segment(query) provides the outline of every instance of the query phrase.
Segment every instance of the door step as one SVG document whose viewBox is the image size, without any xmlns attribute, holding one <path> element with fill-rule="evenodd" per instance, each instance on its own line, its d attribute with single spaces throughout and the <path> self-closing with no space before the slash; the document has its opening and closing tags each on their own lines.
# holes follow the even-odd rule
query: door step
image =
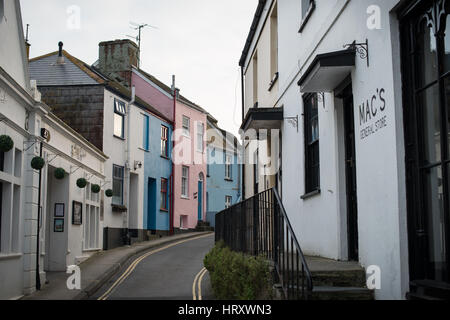
<svg viewBox="0 0 450 320">
<path fill-rule="evenodd" d="M 374 300 L 374 292 L 366 288 L 352 287 L 334 287 L 322 286 L 318 286 L 314 288 L 311 298 L 311 300 L 333 301 L 340 300 L 347 300 L 356 301 L 358 300 L 363 301 L 367 301 Z"/>
</svg>

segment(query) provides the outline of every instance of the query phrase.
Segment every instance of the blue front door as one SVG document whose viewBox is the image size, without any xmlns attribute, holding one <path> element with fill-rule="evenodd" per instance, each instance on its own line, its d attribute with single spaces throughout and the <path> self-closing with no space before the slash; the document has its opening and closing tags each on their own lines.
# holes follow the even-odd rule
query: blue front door
<svg viewBox="0 0 450 320">
<path fill-rule="evenodd" d="M 199 181 L 198 186 L 198 220 L 201 221 L 203 220 L 203 201 L 202 197 L 203 193 L 203 182 L 201 181 Z"/>
<path fill-rule="evenodd" d="M 148 226 L 149 230 L 157 230 L 157 213 L 156 209 L 157 203 L 157 183 L 155 179 L 149 178 L 148 187 Z"/>
</svg>

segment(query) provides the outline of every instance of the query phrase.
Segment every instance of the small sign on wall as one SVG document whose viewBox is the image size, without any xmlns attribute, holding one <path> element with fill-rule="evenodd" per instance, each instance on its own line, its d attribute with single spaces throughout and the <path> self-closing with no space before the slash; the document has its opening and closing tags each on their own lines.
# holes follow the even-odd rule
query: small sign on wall
<svg viewBox="0 0 450 320">
<path fill-rule="evenodd" d="M 64 231 L 64 219 L 55 219 L 54 222 L 54 232 L 57 233 L 63 233 Z"/>
<path fill-rule="evenodd" d="M 57 203 L 56 205 L 55 203 L 55 208 L 54 217 L 59 218 L 64 218 L 65 216 L 65 205 L 61 203 Z"/>
<path fill-rule="evenodd" d="M 75 201 L 73 201 L 73 205 L 72 220 L 72 224 L 75 225 L 82 225 L 82 203 Z"/>
</svg>

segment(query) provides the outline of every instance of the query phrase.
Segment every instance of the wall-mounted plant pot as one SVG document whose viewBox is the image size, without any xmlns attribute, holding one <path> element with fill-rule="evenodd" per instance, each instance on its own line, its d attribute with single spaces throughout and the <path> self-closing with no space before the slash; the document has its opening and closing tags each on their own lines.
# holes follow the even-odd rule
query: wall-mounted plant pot
<svg viewBox="0 0 450 320">
<path fill-rule="evenodd" d="M 36 170 L 41 170 L 45 165 L 45 160 L 43 158 L 39 157 L 34 157 L 31 162 L 31 167 Z"/>
<path fill-rule="evenodd" d="M 95 194 L 97 194 L 101 191 L 101 187 L 99 185 L 95 184 L 94 183 L 91 187 L 91 192 Z"/>
<path fill-rule="evenodd" d="M 76 185 L 77 183 L 77 185 L 80 189 L 84 189 L 87 185 L 87 180 L 83 178 L 79 178 L 81 179 L 78 179 Z"/>
<path fill-rule="evenodd" d="M 1 135 L 0 138 L 0 151 L 4 152 L 4 153 L 8 152 L 14 147 L 14 143 L 11 137 L 6 135 Z"/>
<path fill-rule="evenodd" d="M 54 173 L 54 175 L 57 180 L 61 180 L 65 178 L 66 172 L 63 168 L 57 168 Z"/>
<path fill-rule="evenodd" d="M 109 189 L 105 191 L 105 193 L 106 197 L 110 198 L 113 197 L 113 190 Z"/>
</svg>

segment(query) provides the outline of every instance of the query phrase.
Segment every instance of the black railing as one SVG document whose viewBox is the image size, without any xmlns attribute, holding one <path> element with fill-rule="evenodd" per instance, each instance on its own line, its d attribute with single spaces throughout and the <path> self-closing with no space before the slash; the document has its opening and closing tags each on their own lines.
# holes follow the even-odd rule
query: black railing
<svg viewBox="0 0 450 320">
<path fill-rule="evenodd" d="M 285 297 L 290 300 L 308 299 L 313 289 L 312 277 L 305 258 L 280 198 L 276 189 L 270 189 L 225 210 L 216 215 L 216 241 L 223 240 L 232 250 L 256 256 L 261 255 L 274 262 L 277 277 L 282 286 Z"/>
</svg>

